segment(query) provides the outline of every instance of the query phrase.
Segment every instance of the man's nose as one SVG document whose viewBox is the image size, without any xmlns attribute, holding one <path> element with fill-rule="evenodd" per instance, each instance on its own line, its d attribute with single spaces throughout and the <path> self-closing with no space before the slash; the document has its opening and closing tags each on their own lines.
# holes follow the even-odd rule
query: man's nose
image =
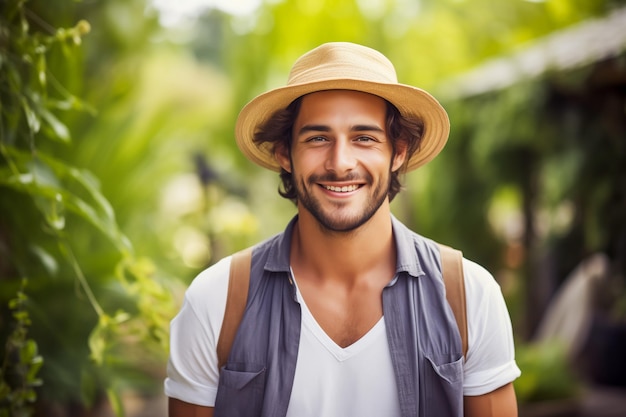
<svg viewBox="0 0 626 417">
<path fill-rule="evenodd" d="M 356 158 L 350 142 L 347 140 L 337 140 L 329 150 L 325 168 L 330 171 L 333 171 L 337 173 L 348 172 L 355 168 L 357 159 Z"/>
</svg>

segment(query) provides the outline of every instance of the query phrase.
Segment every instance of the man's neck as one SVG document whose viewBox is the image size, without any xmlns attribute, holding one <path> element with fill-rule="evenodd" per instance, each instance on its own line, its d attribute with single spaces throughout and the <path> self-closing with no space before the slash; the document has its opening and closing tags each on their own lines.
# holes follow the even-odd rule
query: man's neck
<svg viewBox="0 0 626 417">
<path fill-rule="evenodd" d="M 291 246 L 291 264 L 296 268 L 307 273 L 325 280 L 340 280 L 346 282 L 355 281 L 374 270 L 395 270 L 396 251 L 392 228 L 389 204 L 385 203 L 379 209 L 368 221 L 355 230 L 348 232 L 333 232 L 323 229 L 315 218 L 309 213 L 301 210 L 294 229 Z"/>
</svg>

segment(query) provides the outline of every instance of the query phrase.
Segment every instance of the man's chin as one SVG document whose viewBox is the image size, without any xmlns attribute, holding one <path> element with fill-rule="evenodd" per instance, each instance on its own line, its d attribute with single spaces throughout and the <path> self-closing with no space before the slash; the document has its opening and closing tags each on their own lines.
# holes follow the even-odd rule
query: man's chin
<svg viewBox="0 0 626 417">
<path fill-rule="evenodd" d="M 367 222 L 372 216 L 351 216 L 337 217 L 336 215 L 332 216 L 322 216 L 313 214 L 321 228 L 329 232 L 340 233 L 350 233 L 355 231 Z"/>
</svg>

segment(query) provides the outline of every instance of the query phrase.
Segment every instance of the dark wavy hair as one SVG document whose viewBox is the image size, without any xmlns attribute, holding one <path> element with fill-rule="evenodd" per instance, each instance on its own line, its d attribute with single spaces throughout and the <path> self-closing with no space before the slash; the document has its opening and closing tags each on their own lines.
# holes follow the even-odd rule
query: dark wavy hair
<svg viewBox="0 0 626 417">
<path fill-rule="evenodd" d="M 390 202 L 403 187 L 398 176 L 405 172 L 407 162 L 413 154 L 419 150 L 424 128 L 424 123 L 420 118 L 412 116 L 403 116 L 393 104 L 385 100 L 387 106 L 386 117 L 386 130 L 392 143 L 394 156 L 399 143 L 407 147 L 407 155 L 404 165 L 399 169 L 392 173 L 388 195 Z M 253 140 L 257 146 L 269 142 L 272 153 L 281 147 L 290 152 L 293 126 L 298 115 L 301 104 L 302 96 L 292 102 L 287 108 L 276 111 L 267 121 L 256 130 Z M 291 173 L 281 168 L 280 173 L 282 184 L 282 190 L 279 186 L 279 194 L 295 203 L 297 199 L 296 191 Z"/>
</svg>

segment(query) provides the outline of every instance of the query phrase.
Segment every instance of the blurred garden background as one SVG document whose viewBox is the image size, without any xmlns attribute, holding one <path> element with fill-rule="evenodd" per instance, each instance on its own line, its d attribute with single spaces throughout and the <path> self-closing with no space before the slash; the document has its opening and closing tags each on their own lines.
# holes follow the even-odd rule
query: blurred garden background
<svg viewBox="0 0 626 417">
<path fill-rule="evenodd" d="M 405 177 L 406 190 L 393 201 L 394 214 L 417 232 L 463 250 L 466 256 L 490 269 L 502 287 L 512 316 L 522 376 L 515 384 L 525 415 L 578 415 L 584 407 L 585 394 L 596 387 L 620 390 L 626 383 L 626 0 L 0 0 L 0 416 L 44 416 L 165 415 L 165 409 L 150 411 L 141 399 L 160 398 L 168 348 L 168 324 L 179 308 L 185 288 L 198 272 L 230 253 L 281 231 L 296 209 L 277 194 L 278 176 L 248 163 L 235 146 L 233 128 L 239 109 L 256 94 L 285 83 L 291 64 L 302 53 L 326 41 L 352 41 L 379 49 L 395 63 L 400 81 L 430 90 L 449 112 L 453 130 L 444 152 L 431 164 Z M 533 411 L 533 404 L 548 404 L 547 412 Z"/>
</svg>

